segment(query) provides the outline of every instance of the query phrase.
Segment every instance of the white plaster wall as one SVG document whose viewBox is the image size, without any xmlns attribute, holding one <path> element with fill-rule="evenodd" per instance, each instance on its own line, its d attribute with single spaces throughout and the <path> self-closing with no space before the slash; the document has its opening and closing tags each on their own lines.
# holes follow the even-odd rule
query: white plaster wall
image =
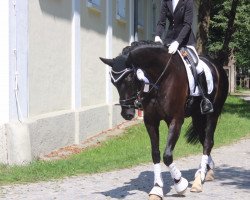
<svg viewBox="0 0 250 200">
<path fill-rule="evenodd" d="M 113 13 L 112 11 L 113 17 L 113 40 L 112 47 L 113 57 L 115 57 L 119 55 L 122 51 L 123 48 L 129 45 L 130 39 L 130 26 L 129 22 L 130 10 L 129 8 L 131 1 L 126 1 L 126 15 L 125 20 L 117 20 L 116 17 L 116 0 L 113 0 Z M 119 96 L 115 87 L 113 87 L 113 101 L 116 102 L 119 100 Z"/>
<path fill-rule="evenodd" d="M 47 0 L 33 1 L 29 1 L 29 57 L 28 62 L 29 70 L 29 116 L 35 116 L 37 115 L 71 108 L 71 24 L 72 10 L 71 1 L 65 0 Z"/>
<path fill-rule="evenodd" d="M 7 146 L 7 151 L 8 155 L 7 156 L 8 164 L 16 164 L 18 165 L 25 164 L 29 163 L 32 159 L 31 153 L 30 136 L 27 124 L 18 122 L 14 123 L 15 122 L 6 124 L 6 128 Z"/>
<path fill-rule="evenodd" d="M 0 124 L 0 163 L 7 164 L 8 160 L 7 159 L 7 142 L 6 131 L 5 126 L 4 124 Z"/>
<path fill-rule="evenodd" d="M 0 124 L 3 123 L 7 122 L 9 119 L 9 54 L 10 50 L 9 43 L 9 1 L 5 0 L 7 1 L 0 1 L 0 24 L 1 28 L 0 35 L 0 50 L 1 54 L 0 59 L 0 91 L 1 95 L 0 100 Z"/>
<path fill-rule="evenodd" d="M 81 70 L 82 84 L 81 88 L 82 98 L 81 97 L 82 106 L 89 106 L 93 105 L 102 104 L 106 102 L 106 86 L 105 65 L 100 61 L 99 57 L 105 57 L 106 43 L 106 14 L 105 16 L 106 2 L 101 0 L 101 5 L 99 11 L 97 11 L 87 7 L 86 1 L 81 1 L 81 46 L 82 50 L 81 54 L 82 62 Z"/>
<path fill-rule="evenodd" d="M 70 111 L 59 111 L 61 112 L 56 112 L 40 116 L 37 118 L 32 118 L 24 123 L 27 124 L 30 137 L 30 144 L 31 154 L 33 158 L 42 155 L 47 154 L 56 149 L 66 146 L 74 144 L 75 138 L 75 113 Z"/>
</svg>

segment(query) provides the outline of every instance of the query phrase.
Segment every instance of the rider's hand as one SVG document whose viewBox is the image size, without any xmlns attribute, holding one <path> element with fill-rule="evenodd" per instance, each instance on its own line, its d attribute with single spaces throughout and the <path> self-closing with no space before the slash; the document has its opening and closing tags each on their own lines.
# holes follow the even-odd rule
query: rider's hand
<svg viewBox="0 0 250 200">
<path fill-rule="evenodd" d="M 170 54 L 174 54 L 177 50 L 179 46 L 179 43 L 176 41 L 175 41 L 171 43 L 168 49 L 170 50 L 168 51 Z"/>
<path fill-rule="evenodd" d="M 159 43 L 163 44 L 163 42 L 159 36 L 155 36 L 155 42 L 161 42 Z"/>
</svg>

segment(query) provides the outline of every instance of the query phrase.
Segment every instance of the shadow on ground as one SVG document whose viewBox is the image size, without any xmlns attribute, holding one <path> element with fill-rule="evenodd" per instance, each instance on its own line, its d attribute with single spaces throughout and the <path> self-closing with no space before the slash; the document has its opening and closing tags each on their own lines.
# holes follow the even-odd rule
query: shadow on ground
<svg viewBox="0 0 250 200">
<path fill-rule="evenodd" d="M 113 198 L 118 199 L 122 199 L 128 196 L 135 194 L 137 190 L 147 193 L 150 191 L 153 184 L 153 171 L 145 171 L 140 173 L 140 174 L 136 179 L 132 179 L 128 182 L 124 183 L 124 186 L 115 188 L 111 190 L 107 191 L 99 192 L 104 196 Z M 221 186 L 226 185 L 231 185 L 237 189 L 250 190 L 250 170 L 246 170 L 242 168 L 232 167 L 225 165 L 215 169 L 216 180 L 219 181 Z M 162 173 L 164 184 L 164 194 L 169 193 L 173 184 L 170 174 L 167 172 Z M 182 175 L 190 182 L 192 182 L 196 169 L 192 169 L 187 171 L 182 171 Z M 183 195 L 179 197 L 184 197 Z M 191 185 L 188 186 L 191 187 Z"/>
<path fill-rule="evenodd" d="M 237 113 L 240 117 L 248 119 L 250 118 L 250 101 L 246 102 L 245 102 L 239 105 L 238 104 L 230 103 L 225 103 L 223 110 L 224 113 L 235 114 Z"/>
</svg>

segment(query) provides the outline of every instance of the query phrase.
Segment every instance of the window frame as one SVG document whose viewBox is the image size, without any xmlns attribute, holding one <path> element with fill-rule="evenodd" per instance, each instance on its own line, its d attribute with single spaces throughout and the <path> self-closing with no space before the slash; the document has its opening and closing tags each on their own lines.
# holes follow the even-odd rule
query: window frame
<svg viewBox="0 0 250 200">
<path fill-rule="evenodd" d="M 126 0 L 116 0 L 116 19 L 120 21 L 126 22 Z"/>
<path fill-rule="evenodd" d="M 138 12 L 138 28 L 139 28 L 143 29 L 144 27 L 144 1 L 146 0 L 138 0 L 138 9 L 139 7 Z"/>
<path fill-rule="evenodd" d="M 97 11 L 100 11 L 101 7 L 101 0 L 87 0 L 86 5 L 87 3 L 87 7 L 93 9 Z"/>
</svg>

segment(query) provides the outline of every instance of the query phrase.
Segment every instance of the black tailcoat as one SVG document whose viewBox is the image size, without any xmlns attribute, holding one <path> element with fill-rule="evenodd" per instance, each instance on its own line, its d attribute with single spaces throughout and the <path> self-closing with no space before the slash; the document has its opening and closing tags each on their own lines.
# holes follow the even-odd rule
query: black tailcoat
<svg viewBox="0 0 250 200">
<path fill-rule="evenodd" d="M 156 36 L 160 36 L 160 38 L 165 30 L 166 23 L 166 19 L 168 19 L 169 23 L 168 31 L 167 31 L 166 35 L 163 39 L 164 44 L 169 44 L 174 41 L 178 41 L 181 47 L 182 46 L 191 45 L 195 46 L 195 38 L 194 34 L 192 30 L 193 14 L 193 0 L 179 0 L 174 12 L 173 11 L 172 4 L 172 0 L 162 0 L 159 20 L 157 24 L 156 32 Z"/>
</svg>

